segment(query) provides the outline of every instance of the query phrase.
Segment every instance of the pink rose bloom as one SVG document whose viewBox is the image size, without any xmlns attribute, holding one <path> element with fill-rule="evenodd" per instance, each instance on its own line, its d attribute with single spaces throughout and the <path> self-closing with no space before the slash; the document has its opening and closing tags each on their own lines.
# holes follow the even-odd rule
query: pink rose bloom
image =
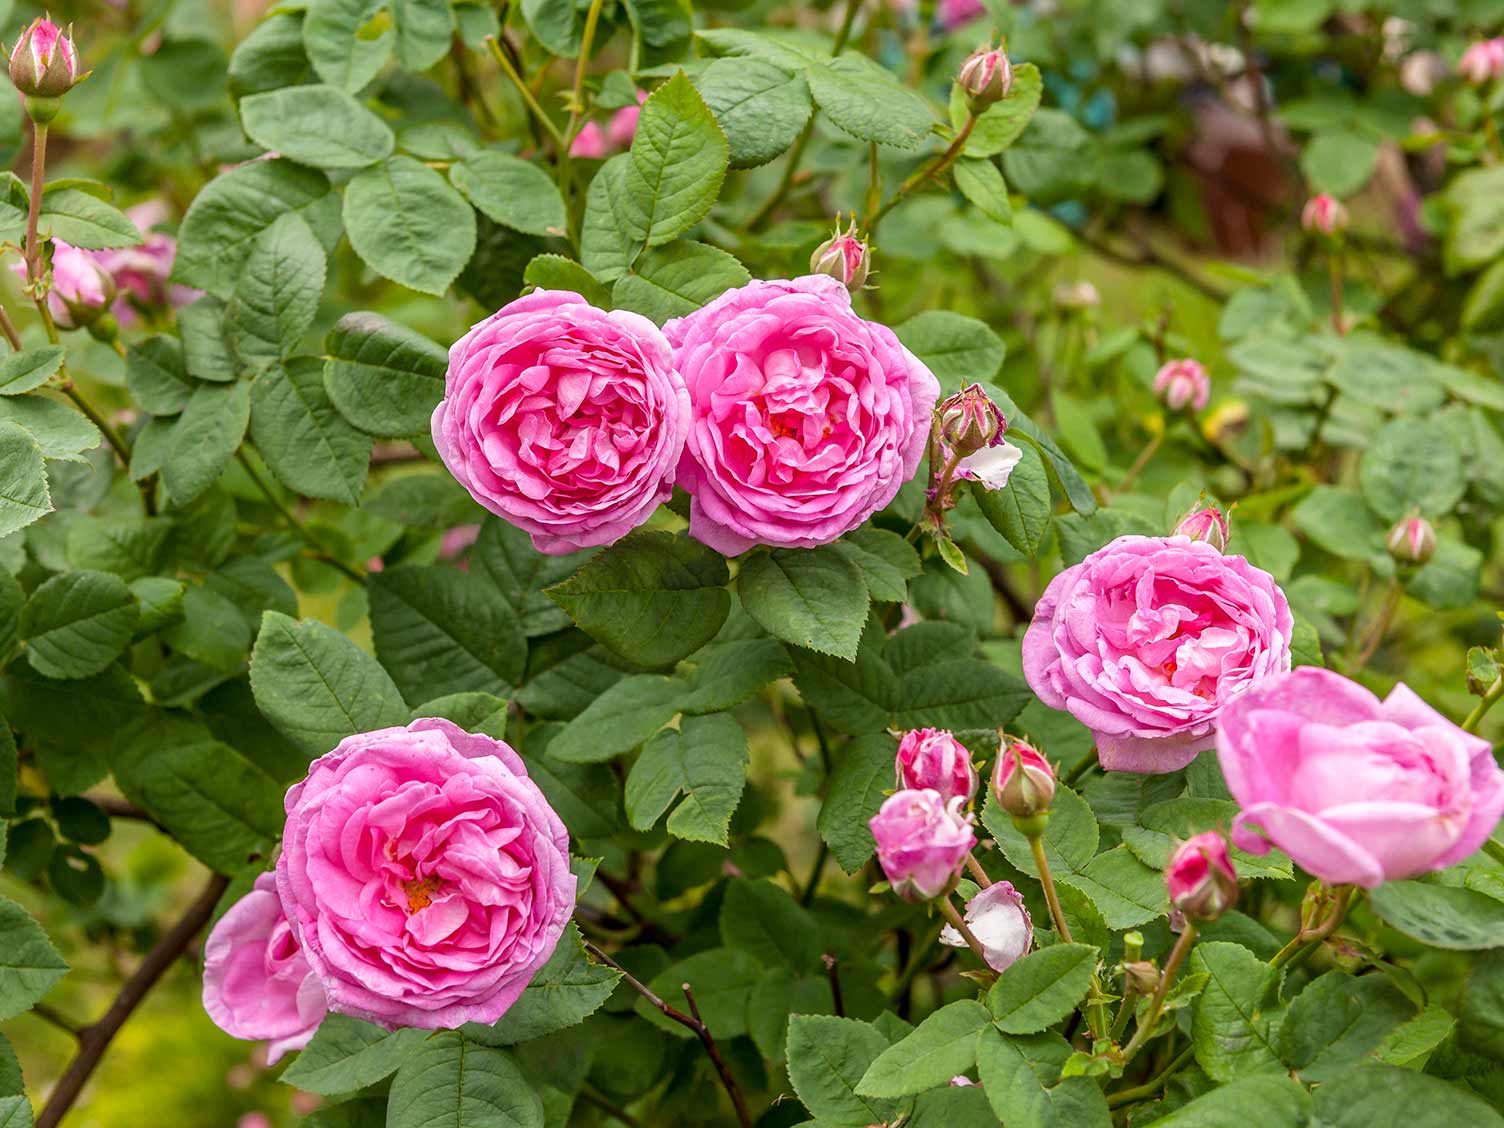
<svg viewBox="0 0 1504 1128">
<path fill-rule="evenodd" d="M 1504 73 L 1504 36 L 1472 43 L 1465 49 L 1458 62 L 1458 72 L 1465 80 L 1474 85 L 1482 85 Z"/>
<path fill-rule="evenodd" d="M 969 804 L 976 790 L 978 778 L 967 749 L 948 731 L 926 728 L 907 731 L 900 741 L 896 758 L 897 787 L 901 789 L 933 789 L 946 800 L 958 796 Z"/>
<path fill-rule="evenodd" d="M 553 952 L 575 905 L 576 880 L 570 870 L 567 832 L 511 747 L 486 736 L 469 734 L 447 720 L 426 717 L 410 724 L 351 736 L 312 764 L 306 780 L 290 789 L 286 798 L 287 822 L 276 872 L 278 892 L 310 964 L 323 983 L 331 1010 L 391 1027 L 450 1028 L 472 1021 L 490 1025 L 505 1013 Z"/>
<path fill-rule="evenodd" d="M 962 811 L 965 801 L 960 795 L 947 800 L 932 789 L 901 790 L 886 799 L 869 825 L 877 845 L 877 858 L 896 895 L 908 901 L 932 900 L 950 887 L 976 841 L 970 817 Z"/>
<path fill-rule="evenodd" d="M 201 291 L 169 281 L 175 257 L 176 243 L 173 237 L 154 229 L 167 219 L 167 207 L 159 200 L 151 200 L 127 209 L 127 214 L 145 235 L 144 243 L 135 247 L 99 252 L 100 265 L 112 275 L 120 295 L 126 299 L 117 306 L 116 314 L 121 326 L 129 326 L 138 320 L 139 314 L 181 307 L 201 296 Z"/>
<path fill-rule="evenodd" d="M 1311 197 L 1304 206 L 1301 213 L 1302 228 L 1308 232 L 1330 236 L 1346 228 L 1349 218 L 1347 210 L 1341 202 L 1329 194 L 1322 193 Z"/>
<path fill-rule="evenodd" d="M 634 138 L 640 114 L 640 108 L 647 98 L 646 91 L 637 90 L 637 105 L 623 107 L 615 112 L 608 123 L 607 137 L 611 146 L 617 149 L 629 148 Z"/>
<path fill-rule="evenodd" d="M 54 238 L 52 242 L 52 280 L 47 296 L 47 303 L 54 321 L 60 328 L 75 329 L 94 319 L 86 315 L 91 311 L 102 313 L 108 310 L 114 296 L 108 273 L 96 253 L 76 247 Z M 18 258 L 10 267 L 24 283 L 28 278 L 25 262 Z"/>
<path fill-rule="evenodd" d="M 216 1025 L 235 1038 L 268 1041 L 267 1062 L 272 1065 L 287 1052 L 303 1048 L 312 1038 L 326 1012 L 324 991 L 303 953 L 284 914 L 272 873 L 258 875 L 252 890 L 226 912 L 212 930 L 204 946 L 203 1006 Z"/>
<path fill-rule="evenodd" d="M 1224 705 L 1263 679 L 1289 670 L 1293 618 L 1285 597 L 1271 576 L 1238 556 L 1224 556 L 1211 545 L 1181 537 L 1122 536 L 1055 577 L 1041 596 L 1023 642 L 1023 665 L 1027 683 L 1047 706 L 1068 711 L 1093 732 L 1104 770 L 1164 773 L 1180 769 L 1213 744 L 1217 718 Z"/>
<path fill-rule="evenodd" d="M 829 543 L 887 505 L 916 470 L 924 452 L 939 385 L 928 369 L 884 326 L 863 320 L 853 312 L 849 293 L 837 279 L 815 274 L 787 281 L 755 281 L 728 292 L 700 310 L 665 326 L 692 401 L 692 423 L 678 474 L 691 496 L 690 536 L 731 557 L 759 544 L 812 547 Z"/>
<path fill-rule="evenodd" d="M 1469 734 L 1432 709 L 1404 684 L 1397 685 L 1383 701 L 1352 681 L 1322 668 L 1305 667 L 1251 689 L 1224 712 L 1217 740 L 1218 755 L 1229 789 L 1242 808 L 1232 828 L 1235 845 L 1256 854 L 1278 845 L 1304 869 L 1329 883 L 1355 883 L 1366 888 L 1450 866 L 1472 855 L 1490 835 L 1504 813 L 1504 778 L 1487 741 Z"/>
<path fill-rule="evenodd" d="M 1203 541 L 1224 552 L 1231 534 L 1230 525 L 1225 514 L 1216 505 L 1201 505 L 1186 513 L 1179 521 L 1173 531 L 1173 535 L 1185 536 L 1192 540 Z"/>
<path fill-rule="evenodd" d="M 1008 881 L 998 881 L 979 892 L 967 904 L 963 919 L 984 949 L 987 964 L 995 971 L 1002 972 L 1028 952 L 1033 940 L 1032 921 L 1021 894 Z M 967 941 L 954 926 L 946 925 L 939 935 L 940 942 L 953 947 L 967 947 Z"/>
<path fill-rule="evenodd" d="M 1154 392 L 1173 411 L 1183 410 L 1188 405 L 1197 411 L 1204 409 L 1209 401 L 1210 380 L 1203 366 L 1195 360 L 1188 357 L 1167 362 L 1159 369 L 1154 378 L 1153 385 Z"/>
<path fill-rule="evenodd" d="M 1197 835 L 1175 848 L 1165 871 L 1167 890 L 1172 906 L 1192 920 L 1205 921 L 1214 920 L 1235 903 L 1238 896 L 1238 878 L 1228 853 L 1227 844 L 1220 831 L 1208 831 Z"/>
<path fill-rule="evenodd" d="M 602 159 L 607 153 L 605 133 L 598 123 L 591 121 L 585 123 L 576 135 L 570 146 L 570 157 L 578 159 Z"/>
<path fill-rule="evenodd" d="M 972 21 L 985 13 L 986 9 L 981 0 L 939 0 L 937 14 L 940 24 L 947 30 L 952 30 Z"/>
<path fill-rule="evenodd" d="M 474 327 L 450 348 L 445 396 L 432 416 L 432 437 L 447 468 L 479 504 L 530 534 L 536 550 L 553 555 L 611 543 L 644 522 L 671 494 L 690 419 L 689 400 L 666 338 L 650 320 L 628 311 L 601 311 L 573 292 L 540 290 L 513 302 Z"/>
</svg>

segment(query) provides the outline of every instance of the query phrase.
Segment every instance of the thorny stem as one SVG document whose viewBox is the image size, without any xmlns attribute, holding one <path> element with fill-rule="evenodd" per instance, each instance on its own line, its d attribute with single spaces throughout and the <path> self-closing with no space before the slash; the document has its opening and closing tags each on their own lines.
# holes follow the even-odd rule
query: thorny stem
<svg viewBox="0 0 1504 1128">
<path fill-rule="evenodd" d="M 1397 577 L 1391 577 L 1389 586 L 1384 602 L 1364 645 L 1346 673 L 1351 677 L 1363 669 L 1382 643 L 1401 601 L 1404 588 Z"/>
<path fill-rule="evenodd" d="M 1143 448 L 1138 456 L 1118 485 L 1115 492 L 1120 493 L 1127 491 L 1134 483 L 1139 475 L 1152 459 L 1163 442 L 1168 425 L 1153 436 Z"/>
<path fill-rule="evenodd" d="M 949 898 L 949 894 L 945 894 L 936 901 L 941 913 L 958 932 L 981 961 L 985 967 L 990 967 L 985 949 Z"/>
<path fill-rule="evenodd" d="M 33 128 L 34 139 L 29 206 L 24 251 L 27 270 L 27 281 L 33 286 L 37 285 L 40 275 L 40 244 L 38 238 L 39 216 L 45 182 L 45 168 L 48 128 L 46 124 L 34 123 Z"/>
<path fill-rule="evenodd" d="M 1193 922 L 1187 921 L 1184 929 L 1170 953 L 1157 986 L 1150 999 L 1149 1005 L 1132 1038 L 1123 1051 L 1123 1062 L 1129 1062 L 1151 1035 L 1162 1010 L 1164 1002 L 1176 975 L 1195 941 L 1197 929 Z"/>
<path fill-rule="evenodd" d="M 822 955 L 822 962 L 825 966 L 831 991 L 833 1008 L 837 1017 L 845 1017 L 843 997 L 839 974 L 839 965 L 837 957 L 829 951 Z"/>
<path fill-rule="evenodd" d="M 1272 969 L 1295 966 L 1304 961 L 1344 920 L 1352 901 L 1356 887 L 1350 884 L 1338 886 L 1331 910 L 1326 918 L 1313 927 L 1308 922 L 1304 922 L 1293 938 L 1269 961 Z"/>
<path fill-rule="evenodd" d="M 1114 1108 L 1153 1096 L 1161 1090 L 1169 1079 L 1188 1064 L 1194 1054 L 1194 1046 L 1188 1046 L 1151 1080 L 1142 1084 L 1107 1095 L 1108 1107 Z"/>
</svg>

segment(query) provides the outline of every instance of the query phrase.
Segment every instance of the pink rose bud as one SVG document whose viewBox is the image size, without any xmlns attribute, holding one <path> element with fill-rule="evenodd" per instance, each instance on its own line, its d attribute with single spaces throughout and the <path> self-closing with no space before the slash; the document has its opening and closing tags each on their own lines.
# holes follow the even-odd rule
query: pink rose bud
<svg viewBox="0 0 1504 1128">
<path fill-rule="evenodd" d="M 1189 537 L 1192 541 L 1200 541 L 1210 544 L 1220 552 L 1225 552 L 1230 535 L 1230 526 L 1226 515 L 1215 505 L 1205 504 L 1192 509 L 1183 516 L 1174 528 L 1172 535 Z"/>
<path fill-rule="evenodd" d="M 854 217 L 848 229 L 843 233 L 838 220 L 834 234 L 817 248 L 811 257 L 810 270 L 812 274 L 827 275 L 836 279 L 853 292 L 862 289 L 868 276 L 870 267 L 870 251 L 866 241 L 858 237 Z"/>
<path fill-rule="evenodd" d="M 1348 211 L 1342 203 L 1329 194 L 1321 193 L 1310 198 L 1302 209 L 1301 220 L 1303 229 L 1311 233 L 1317 233 L 1330 237 L 1346 229 L 1348 222 Z"/>
<path fill-rule="evenodd" d="M 897 788 L 902 789 L 933 789 L 946 800 L 959 796 L 969 804 L 977 788 L 978 778 L 968 750 L 948 731 L 925 728 L 907 731 L 900 741 L 896 758 Z"/>
<path fill-rule="evenodd" d="M 984 46 L 977 49 L 961 66 L 957 81 L 965 95 L 968 107 L 973 114 L 978 114 L 1007 96 L 1012 84 L 1012 67 L 1004 51 L 1000 48 Z"/>
<path fill-rule="evenodd" d="M 1483 85 L 1504 73 L 1504 36 L 1472 43 L 1463 53 L 1458 62 L 1458 72 L 1465 80 L 1474 85 Z"/>
<path fill-rule="evenodd" d="M 602 159 L 607 153 L 606 135 L 598 123 L 591 121 L 582 125 L 569 147 L 570 158 L 581 159 Z"/>
<path fill-rule="evenodd" d="M 1033 941 L 1033 925 L 1022 896 L 1008 881 L 998 881 L 979 892 L 967 904 L 963 919 L 984 949 L 987 964 L 995 971 L 1002 972 L 1028 952 Z M 942 943 L 958 948 L 967 946 L 967 941 L 955 927 L 948 925 L 942 929 L 939 938 Z"/>
<path fill-rule="evenodd" d="M 1191 921 L 1204 922 L 1214 920 L 1235 904 L 1238 896 L 1238 879 L 1228 854 L 1225 840 L 1220 832 L 1208 831 L 1195 836 L 1175 849 L 1166 868 L 1166 881 L 1171 904 Z"/>
<path fill-rule="evenodd" d="M 933 789 L 906 789 L 891 795 L 868 823 L 877 845 L 877 858 L 896 895 L 907 901 L 926 901 L 942 895 L 952 887 L 966 858 L 976 843 L 970 817 L 963 812 L 964 799 L 958 795 L 947 801 Z"/>
<path fill-rule="evenodd" d="M 204 946 L 203 1006 L 216 1025 L 235 1038 L 268 1041 L 268 1064 L 308 1044 L 327 1011 L 324 990 L 307 961 L 283 911 L 274 876 L 268 872 L 258 876 L 251 891 L 234 904 L 215 925 Z"/>
<path fill-rule="evenodd" d="M 1193 358 L 1182 358 L 1166 362 L 1156 373 L 1153 383 L 1153 390 L 1171 411 L 1182 411 L 1188 406 L 1197 411 L 1204 409 L 1209 401 L 1210 389 L 1210 379 L 1203 366 Z"/>
<path fill-rule="evenodd" d="M 1488 741 L 1468 733 L 1430 707 L 1402 683 L 1381 701 L 1361 685 L 1320 667 L 1302 667 L 1284 676 L 1265 680 L 1229 701 L 1221 716 L 1217 738 L 1218 759 L 1232 795 L 1242 809 L 1233 822 L 1232 839 L 1239 848 L 1261 854 L 1275 844 L 1304 869 L 1329 884 L 1355 883 L 1366 888 L 1452 866 L 1477 852 L 1504 815 L 1504 777 Z"/>
<path fill-rule="evenodd" d="M 1000 440 L 1006 429 L 1006 422 L 1000 411 L 978 384 L 973 383 L 941 402 L 938 408 L 942 438 L 952 450 L 963 455 L 969 455 Z"/>
<path fill-rule="evenodd" d="M 641 111 L 640 108 L 647 98 L 646 91 L 637 90 L 637 104 L 621 108 L 615 112 L 608 123 L 607 138 L 612 147 L 618 149 L 628 149 L 633 142 Z"/>
<path fill-rule="evenodd" d="M 1395 523 L 1387 535 L 1386 543 L 1390 556 L 1401 565 L 1415 566 L 1424 565 L 1432 559 L 1437 549 L 1437 537 L 1433 526 L 1429 521 L 1417 514 L 1412 514 Z"/>
<path fill-rule="evenodd" d="M 51 242 L 51 279 L 47 294 L 47 304 L 55 323 L 62 329 L 84 328 L 96 322 L 109 311 L 117 293 L 114 281 L 96 253 L 72 246 L 55 238 Z M 29 282 L 24 259 L 13 262 L 11 268 L 25 284 Z"/>
<path fill-rule="evenodd" d="M 1045 756 L 1023 740 L 1005 736 L 994 764 L 992 786 L 994 798 L 1005 811 L 1017 817 L 1028 817 L 1049 811 L 1056 791 L 1056 779 L 1053 767 Z"/>
<path fill-rule="evenodd" d="M 47 18 L 37 18 L 22 32 L 10 55 L 9 71 L 12 82 L 21 93 L 32 97 L 57 98 L 65 94 L 80 80 L 79 61 L 70 33 L 65 33 Z"/>
</svg>

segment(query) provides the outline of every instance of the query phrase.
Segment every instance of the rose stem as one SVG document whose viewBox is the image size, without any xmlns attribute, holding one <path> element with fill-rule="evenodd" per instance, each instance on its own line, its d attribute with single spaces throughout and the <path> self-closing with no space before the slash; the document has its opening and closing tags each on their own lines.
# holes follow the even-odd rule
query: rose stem
<svg viewBox="0 0 1504 1128">
<path fill-rule="evenodd" d="M 1029 842 L 1054 928 L 1061 942 L 1068 943 L 1073 942 L 1069 928 L 1065 920 L 1044 848 L 1042 837 L 1037 834 L 1028 836 Z"/>
<path fill-rule="evenodd" d="M 295 533 L 313 549 L 317 559 L 335 568 L 352 580 L 364 586 L 367 582 L 366 576 L 333 556 L 280 500 L 268 484 L 256 470 L 242 448 L 236 452 L 236 457 L 250 478 L 271 505 L 283 518 Z"/>
<path fill-rule="evenodd" d="M 822 961 L 826 969 L 831 990 L 833 1006 L 835 1013 L 838 1017 L 845 1017 L 843 998 L 839 975 L 839 966 L 837 958 L 833 953 L 827 952 L 822 955 Z"/>
<path fill-rule="evenodd" d="M 1461 727 L 1467 732 L 1475 733 L 1488 711 L 1504 694 L 1504 675 L 1500 675 L 1492 684 L 1462 723 Z"/>
<path fill-rule="evenodd" d="M 1341 923 L 1348 912 L 1356 887 L 1349 884 L 1338 887 L 1332 911 L 1323 922 L 1312 929 L 1303 924 L 1293 939 L 1270 960 L 1270 968 L 1295 966 L 1304 961 Z"/>
<path fill-rule="evenodd" d="M 1163 1087 L 1167 1080 L 1186 1065 L 1193 1055 L 1194 1047 L 1189 1045 L 1168 1064 L 1159 1074 L 1149 1081 L 1135 1087 L 1108 1094 L 1107 1101 L 1110 1108 L 1114 1108 L 1153 1096 Z"/>
<path fill-rule="evenodd" d="M 1195 941 L 1197 930 L 1194 923 L 1188 921 L 1170 954 L 1162 973 L 1159 983 L 1150 999 L 1148 1008 L 1133 1037 L 1123 1051 L 1123 1060 L 1125 1064 L 1130 1061 L 1152 1032 L 1162 1009 L 1164 1001 L 1176 975 Z"/>
<path fill-rule="evenodd" d="M 968 853 L 965 859 L 967 869 L 978 885 L 984 889 L 990 887 L 993 883 L 980 864 L 972 854 Z"/>
</svg>

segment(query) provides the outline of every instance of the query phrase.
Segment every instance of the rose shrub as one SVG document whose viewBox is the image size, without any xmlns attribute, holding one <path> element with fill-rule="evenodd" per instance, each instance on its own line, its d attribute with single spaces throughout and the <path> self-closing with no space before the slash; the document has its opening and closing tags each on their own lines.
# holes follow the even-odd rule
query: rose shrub
<svg viewBox="0 0 1504 1128">
<path fill-rule="evenodd" d="M 1488 0 L 1106 4 L 983 0 L 412 0 L 245 6 L 111 2 L 75 11 L 77 34 L 27 5 L 0 13 L 14 94 L 0 99 L 0 337 L 0 1038 L 0 1126 L 235 1125 L 239 1128 L 1207 1128 L 1504 1128 L 1504 637 L 1504 9 Z"/>
</svg>

